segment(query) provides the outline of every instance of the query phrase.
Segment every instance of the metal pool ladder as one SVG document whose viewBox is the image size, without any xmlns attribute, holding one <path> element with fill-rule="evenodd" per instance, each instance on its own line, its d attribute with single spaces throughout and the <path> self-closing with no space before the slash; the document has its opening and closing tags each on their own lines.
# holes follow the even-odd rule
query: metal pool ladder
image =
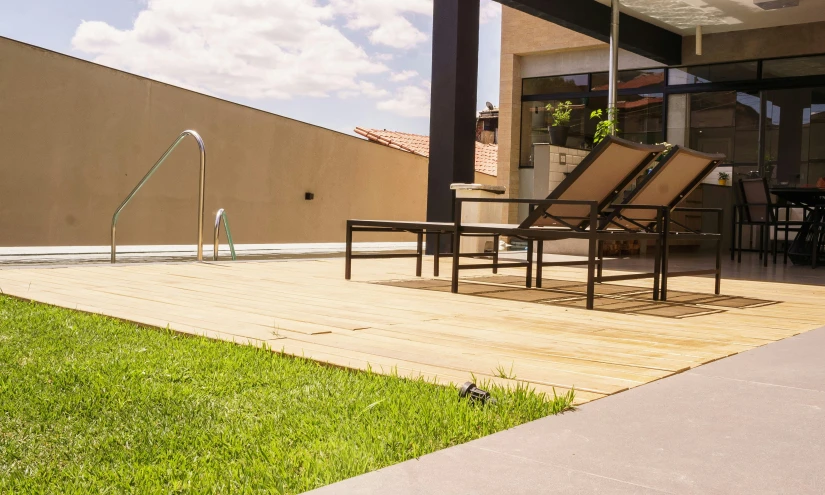
<svg viewBox="0 0 825 495">
<path fill-rule="evenodd" d="M 232 236 L 225 210 L 222 208 L 218 210 L 215 220 L 214 235 L 214 241 L 213 260 L 218 262 L 219 237 L 221 221 L 222 220 L 229 246 L 231 254 L 231 257 L 233 261 L 237 259 Z"/>
<path fill-rule="evenodd" d="M 204 142 L 200 135 L 195 130 L 185 130 L 180 135 L 152 167 L 115 211 L 112 218 L 111 231 L 111 263 L 116 263 L 116 226 L 120 213 L 129 203 L 136 194 L 182 141 L 188 136 L 193 137 L 197 142 L 200 152 L 200 170 L 199 189 L 198 212 L 198 233 L 197 256 L 198 261 L 203 261 L 203 227 L 204 205 L 205 176 L 206 156 Z M 227 225 L 227 233 L 229 236 L 229 230 Z M 234 258 L 234 247 L 233 249 L 233 260 Z"/>
</svg>

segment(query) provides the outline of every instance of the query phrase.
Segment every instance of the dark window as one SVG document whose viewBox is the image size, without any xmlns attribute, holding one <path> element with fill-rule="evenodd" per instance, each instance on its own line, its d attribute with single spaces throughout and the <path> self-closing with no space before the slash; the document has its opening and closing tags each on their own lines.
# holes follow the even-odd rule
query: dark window
<svg viewBox="0 0 825 495">
<path fill-rule="evenodd" d="M 698 93 L 689 95 L 690 121 L 690 134 L 689 147 L 703 152 L 724 154 L 728 163 L 734 162 L 734 147 L 736 131 L 737 93 L 733 91 L 728 92 Z"/>
<path fill-rule="evenodd" d="M 655 88 L 663 86 L 665 81 L 665 69 L 645 69 L 641 70 L 634 70 L 620 71 L 618 75 L 618 89 L 634 89 Z M 594 73 L 592 77 L 592 91 L 608 91 L 609 87 L 609 75 L 606 71 L 602 73 Z"/>
<path fill-rule="evenodd" d="M 677 85 L 686 85 L 693 84 L 714 83 L 730 81 L 742 81 L 756 79 L 758 64 L 756 61 L 735 63 L 673 68 L 669 69 L 668 84 L 672 86 Z"/>
<path fill-rule="evenodd" d="M 588 91 L 588 82 L 589 78 L 588 74 L 580 74 L 578 75 L 554 76 L 546 77 L 523 79 L 523 95 L 537 95 L 567 93 L 575 93 Z"/>
<path fill-rule="evenodd" d="M 815 56 L 811 57 L 805 57 L 785 59 L 767 60 L 763 61 L 763 78 L 797 77 L 802 76 L 825 75 L 825 56 Z"/>
<path fill-rule="evenodd" d="M 659 93 L 627 95 L 619 95 L 617 103 L 619 136 L 638 143 L 655 144 L 663 141 L 663 94 Z"/>
<path fill-rule="evenodd" d="M 690 114 L 689 120 L 690 124 L 689 146 L 700 151 L 712 153 L 723 153 L 726 157 L 726 162 L 734 165 L 736 172 L 745 175 L 756 169 L 758 158 L 758 140 L 760 120 L 760 99 L 758 93 L 730 92 L 697 93 L 688 95 Z"/>
</svg>

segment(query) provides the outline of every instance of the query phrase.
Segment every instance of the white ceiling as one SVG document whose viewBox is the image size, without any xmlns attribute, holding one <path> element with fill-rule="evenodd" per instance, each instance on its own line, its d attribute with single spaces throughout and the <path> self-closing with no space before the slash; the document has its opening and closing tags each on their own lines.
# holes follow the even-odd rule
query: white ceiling
<svg viewBox="0 0 825 495">
<path fill-rule="evenodd" d="M 825 21 L 825 0 L 799 0 L 799 6 L 767 11 L 756 6 L 753 0 L 621 0 L 622 11 L 670 30 L 685 35 L 694 32 L 696 25 L 702 25 L 704 33 L 708 33 L 750 29 Z M 611 0 L 597 0 L 609 6 Z"/>
</svg>

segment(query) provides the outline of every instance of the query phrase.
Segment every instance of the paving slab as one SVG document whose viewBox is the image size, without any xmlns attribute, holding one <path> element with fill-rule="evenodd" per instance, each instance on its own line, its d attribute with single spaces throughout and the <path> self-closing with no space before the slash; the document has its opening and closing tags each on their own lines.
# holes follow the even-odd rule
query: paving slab
<svg viewBox="0 0 825 495">
<path fill-rule="evenodd" d="M 497 434 L 316 490 L 313 494 L 511 494 L 543 493 L 818 494 L 825 493 L 825 327 L 584 405 L 576 411 L 535 421 Z"/>
</svg>

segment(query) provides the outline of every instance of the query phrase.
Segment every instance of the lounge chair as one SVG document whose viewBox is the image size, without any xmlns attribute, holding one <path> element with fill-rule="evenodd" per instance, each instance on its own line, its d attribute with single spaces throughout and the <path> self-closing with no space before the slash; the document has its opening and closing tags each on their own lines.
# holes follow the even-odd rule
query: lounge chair
<svg viewBox="0 0 825 495">
<path fill-rule="evenodd" d="M 458 219 L 453 234 L 455 245 L 460 245 L 460 237 L 466 233 L 477 235 L 496 233 L 528 240 L 528 287 L 532 268 L 532 244 L 538 243 L 537 286 L 541 286 L 541 269 L 545 266 L 588 264 L 587 308 L 593 308 L 594 281 L 599 282 L 654 278 L 653 299 L 667 299 L 667 277 L 678 276 L 712 274 L 716 275 L 716 293 L 719 293 L 721 272 L 721 233 L 709 234 L 690 229 L 670 218 L 673 211 L 711 212 L 718 214 L 720 229 L 722 209 L 677 208 L 678 204 L 709 174 L 724 157 L 720 155 L 710 155 L 683 148 L 676 147 L 659 164 L 653 167 L 634 191 L 621 203 L 605 204 L 610 199 L 575 201 L 588 193 L 586 174 L 592 174 L 598 187 L 599 169 L 591 168 L 575 172 L 566 182 L 568 187 L 555 196 L 560 197 L 572 190 L 581 191 L 576 199 L 566 197 L 566 201 L 550 199 L 534 202 L 538 206 L 523 223 L 517 226 L 507 225 L 461 225 Z M 652 272 L 602 276 L 602 242 L 624 240 L 654 241 L 655 246 L 654 267 Z M 669 243 L 674 236 L 690 240 L 715 241 L 717 246 L 715 269 L 686 272 L 670 272 L 668 264 Z M 544 263 L 542 257 L 544 241 L 573 238 L 587 239 L 589 243 L 587 261 Z M 485 268 L 485 265 L 460 264 L 458 258 L 453 259 L 453 292 L 457 291 L 459 270 Z M 457 200 L 455 215 L 459 218 L 462 203 L 480 200 Z M 685 232 L 671 230 L 674 225 L 684 228 Z M 598 271 L 596 277 L 591 271 L 597 267 Z M 495 203 L 507 200 L 486 200 Z M 604 190 L 596 187 L 596 194 Z M 618 190 L 610 198 L 619 196 Z"/>
<path fill-rule="evenodd" d="M 546 199 L 555 201 L 553 205 L 547 204 L 547 208 L 534 210 L 520 225 L 525 228 L 537 225 L 581 228 L 587 222 L 583 219 L 590 214 L 589 202 L 595 201 L 600 212 L 612 203 L 621 191 L 665 148 L 661 146 L 645 145 L 610 136 L 598 145 Z M 352 259 L 417 258 L 416 275 L 421 277 L 423 254 L 423 235 L 432 234 L 436 240 L 436 245 L 440 245 L 440 236 L 453 234 L 455 226 L 454 222 L 424 222 L 369 220 L 347 220 L 345 277 L 350 280 Z M 417 253 L 352 254 L 353 232 L 409 233 L 417 235 Z M 493 232 L 489 234 L 476 234 L 464 233 L 463 236 L 488 236 L 493 238 L 494 249 L 492 253 L 459 253 L 460 257 L 492 257 L 492 269 L 495 274 L 500 265 L 498 254 L 499 234 Z M 530 266 L 526 285 L 531 287 L 532 262 L 531 258 L 527 263 L 507 263 L 507 267 Z M 435 250 L 434 267 L 434 276 L 439 276 L 439 257 L 446 254 Z M 524 203 L 532 203 L 535 207 L 535 201 L 520 201 Z M 527 248 L 532 255 L 532 244 Z M 571 201 L 579 204 L 562 204 Z M 587 262 L 575 262 L 572 264 L 584 264 Z"/>
<path fill-rule="evenodd" d="M 611 212 L 602 221 L 600 228 L 608 230 L 615 228 L 625 230 L 648 231 L 655 227 L 661 206 L 665 206 L 662 236 L 661 300 L 667 300 L 667 282 L 669 277 L 711 274 L 715 276 L 715 293 L 719 295 L 721 284 L 721 266 L 723 209 L 679 207 L 678 205 L 713 172 L 717 165 L 725 159 L 724 155 L 703 153 L 675 145 L 666 158 L 653 167 L 634 191 L 620 204 L 614 204 Z M 696 241 L 710 241 L 716 244 L 716 263 L 713 269 L 678 272 L 669 272 L 669 250 L 671 242 L 675 239 Z M 716 214 L 718 232 L 703 232 L 685 225 L 672 219 L 673 212 L 710 213 Z M 596 280 L 605 281 L 600 272 Z M 677 230 L 672 227 L 679 227 L 684 230 Z"/>
</svg>

